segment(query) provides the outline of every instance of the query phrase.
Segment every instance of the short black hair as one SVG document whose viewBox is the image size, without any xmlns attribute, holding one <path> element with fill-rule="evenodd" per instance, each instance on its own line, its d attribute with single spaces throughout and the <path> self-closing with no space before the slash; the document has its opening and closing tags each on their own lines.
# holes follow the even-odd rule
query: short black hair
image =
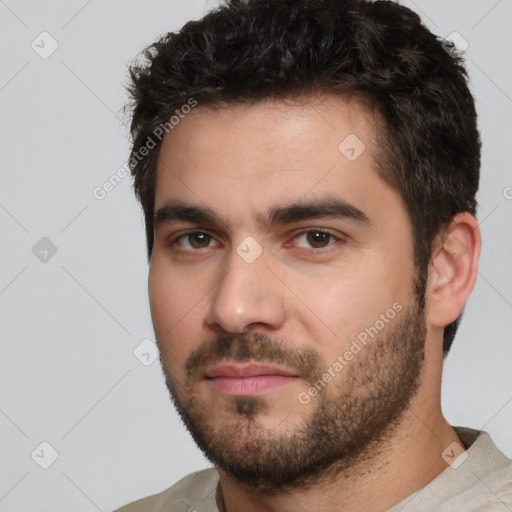
<svg viewBox="0 0 512 512">
<path fill-rule="evenodd" d="M 466 212 L 476 215 L 481 146 L 474 101 L 468 87 L 468 76 L 461 56 L 454 48 L 431 33 L 417 14 L 393 1 L 333 0 L 227 0 L 198 20 L 187 22 L 180 31 L 168 33 L 147 48 L 130 68 L 131 128 L 133 144 L 129 163 L 134 180 L 134 189 L 145 215 L 148 260 L 152 252 L 156 165 L 162 138 L 155 137 L 155 132 L 172 129 L 171 118 L 193 99 L 197 104 L 217 108 L 239 103 L 256 103 L 265 99 L 291 99 L 321 93 L 364 96 L 381 119 L 378 154 L 374 156 L 380 177 L 400 194 L 406 206 L 413 230 L 415 263 L 418 277 L 417 292 L 424 302 L 427 274 L 435 239 L 457 213 Z M 443 348 L 446 356 L 451 346 L 460 321 L 460 317 L 445 328 Z M 153 140 L 152 150 L 140 153 Z"/>
</svg>

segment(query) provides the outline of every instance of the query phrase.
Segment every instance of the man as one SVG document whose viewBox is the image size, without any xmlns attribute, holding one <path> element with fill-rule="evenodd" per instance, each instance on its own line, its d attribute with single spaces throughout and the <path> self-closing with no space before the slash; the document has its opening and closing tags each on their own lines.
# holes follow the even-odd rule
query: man
<svg viewBox="0 0 512 512">
<path fill-rule="evenodd" d="M 481 236 L 475 217 L 481 150 L 474 105 L 460 56 L 428 31 L 413 12 L 392 2 L 325 0 L 232 0 L 152 45 L 131 71 L 133 106 L 131 169 L 145 215 L 149 263 L 149 294 L 154 328 L 170 395 L 188 430 L 215 467 L 187 476 L 165 492 L 122 507 L 122 512 L 143 511 L 421 511 L 512 510 L 512 465 L 485 433 L 449 425 L 440 408 L 441 366 L 454 338 L 463 308 L 475 283 Z"/>
</svg>

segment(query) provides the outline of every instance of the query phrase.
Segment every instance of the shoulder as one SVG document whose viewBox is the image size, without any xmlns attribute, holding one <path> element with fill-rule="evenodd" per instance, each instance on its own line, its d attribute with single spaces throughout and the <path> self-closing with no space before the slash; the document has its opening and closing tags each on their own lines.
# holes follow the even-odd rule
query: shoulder
<svg viewBox="0 0 512 512">
<path fill-rule="evenodd" d="M 466 498 L 472 500 L 480 506 L 480 508 L 475 508 L 476 511 L 497 512 L 504 510 L 512 510 L 512 461 L 509 459 L 507 463 L 487 473 L 478 472 L 478 470 L 474 470 L 475 480 L 474 485 L 471 491 L 467 494 Z"/>
<path fill-rule="evenodd" d="M 453 461 L 451 465 L 425 486 L 406 498 L 390 509 L 390 512 L 458 512 L 462 510 L 469 512 L 501 512 L 505 510 L 512 510 L 512 461 L 497 448 L 488 433 L 471 429 L 459 427 L 454 427 L 465 449 L 463 453 Z"/>
<path fill-rule="evenodd" d="M 462 442 L 466 445 L 467 451 L 460 465 L 445 470 L 445 482 L 453 485 L 452 492 L 447 493 L 446 500 L 438 510 L 440 512 L 456 510 L 470 510 L 476 512 L 496 512 L 512 508 L 512 461 L 496 447 L 488 433 L 469 429 L 459 429 L 456 430 Z"/>
<path fill-rule="evenodd" d="M 217 508 L 215 504 L 215 491 L 219 478 L 219 474 L 215 468 L 210 468 L 192 473 L 186 476 L 169 488 L 160 493 L 141 499 L 126 505 L 116 510 L 115 512 L 170 512 L 174 510 L 186 512 L 194 509 L 196 505 L 201 506 L 201 510 L 216 512 Z"/>
<path fill-rule="evenodd" d="M 449 468 L 445 471 L 452 477 L 452 481 L 460 484 L 460 491 L 452 494 L 446 501 L 439 511 L 464 509 L 479 512 L 490 512 L 508 509 L 512 506 L 512 460 L 505 456 L 495 445 L 488 433 L 469 429 L 458 428 L 457 432 L 461 440 L 467 446 L 467 454 L 462 460 L 460 467 Z M 455 475 L 459 477 L 456 481 Z"/>
<path fill-rule="evenodd" d="M 512 510 L 512 460 L 505 465 L 498 467 L 491 471 L 479 471 L 478 468 L 473 467 L 470 474 L 467 479 L 469 484 L 466 489 L 462 492 L 446 499 L 445 503 L 437 510 L 440 512 L 449 512 L 457 510 L 465 510 L 477 512 L 501 512 L 505 510 Z"/>
</svg>

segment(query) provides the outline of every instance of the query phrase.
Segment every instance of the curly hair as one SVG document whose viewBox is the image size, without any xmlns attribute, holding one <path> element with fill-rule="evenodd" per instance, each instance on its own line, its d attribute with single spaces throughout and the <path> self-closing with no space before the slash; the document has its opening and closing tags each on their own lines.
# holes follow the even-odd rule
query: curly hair
<svg viewBox="0 0 512 512">
<path fill-rule="evenodd" d="M 378 130 L 379 150 L 374 160 L 380 177 L 400 194 L 406 206 L 413 232 L 415 265 L 418 277 L 416 291 L 424 305 L 427 273 L 435 239 L 459 211 L 476 215 L 481 146 L 474 101 L 468 86 L 468 77 L 462 58 L 426 28 L 416 13 L 392 1 L 338 0 L 227 0 L 198 20 L 187 22 L 180 31 L 168 33 L 145 49 L 140 58 L 131 65 L 129 82 L 132 146 L 129 164 L 134 181 L 134 189 L 145 215 L 148 260 L 152 252 L 156 165 L 162 138 L 156 137 L 151 151 L 142 151 L 162 126 L 171 127 L 168 120 L 192 101 L 203 106 L 222 108 L 231 104 L 256 103 L 265 99 L 293 99 L 319 93 L 360 96 L 368 100 L 380 120 Z M 445 328 L 443 341 L 445 356 L 449 351 L 460 321 L 460 317 Z"/>
</svg>

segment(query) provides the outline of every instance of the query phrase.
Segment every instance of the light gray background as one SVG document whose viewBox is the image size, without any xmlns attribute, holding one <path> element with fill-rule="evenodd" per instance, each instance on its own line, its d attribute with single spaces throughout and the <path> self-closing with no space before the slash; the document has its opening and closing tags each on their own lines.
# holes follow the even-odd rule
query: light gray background
<svg viewBox="0 0 512 512">
<path fill-rule="evenodd" d="M 189 472 L 209 465 L 190 439 L 169 402 L 158 361 L 146 367 L 133 353 L 145 338 L 153 339 L 147 296 L 147 267 L 142 216 L 127 177 L 101 201 L 92 193 L 126 162 L 129 147 L 121 110 L 125 100 L 126 64 L 144 47 L 162 33 L 179 28 L 187 19 L 200 17 L 211 5 L 206 1 L 30 1 L 0 0 L 0 34 L 2 57 L 0 71 L 1 147 L 0 224 L 2 245 L 0 275 L 1 346 L 0 377 L 0 510 L 9 512 L 108 511 L 127 502 L 164 489 Z M 432 30 L 443 38 L 456 30 L 469 44 L 466 54 L 483 140 L 483 161 L 479 216 L 484 241 L 478 280 L 454 346 L 445 366 L 443 405 L 446 416 L 453 424 L 486 429 L 506 455 L 512 456 L 512 344 L 512 279 L 510 271 L 512 202 L 511 147 L 512 80 L 510 72 L 512 59 L 511 0 L 449 1 L 416 0 L 402 2 L 417 11 Z M 33 254 L 32 247 L 43 237 L 50 239 L 59 251 L 44 263 Z M 58 49 L 45 60 L 31 48 L 32 41 L 48 50 L 51 42 L 39 35 L 46 30 L 58 43 Z M 59 456 L 47 470 L 37 465 L 49 462 L 53 452 L 42 441 L 49 443 Z"/>
</svg>

